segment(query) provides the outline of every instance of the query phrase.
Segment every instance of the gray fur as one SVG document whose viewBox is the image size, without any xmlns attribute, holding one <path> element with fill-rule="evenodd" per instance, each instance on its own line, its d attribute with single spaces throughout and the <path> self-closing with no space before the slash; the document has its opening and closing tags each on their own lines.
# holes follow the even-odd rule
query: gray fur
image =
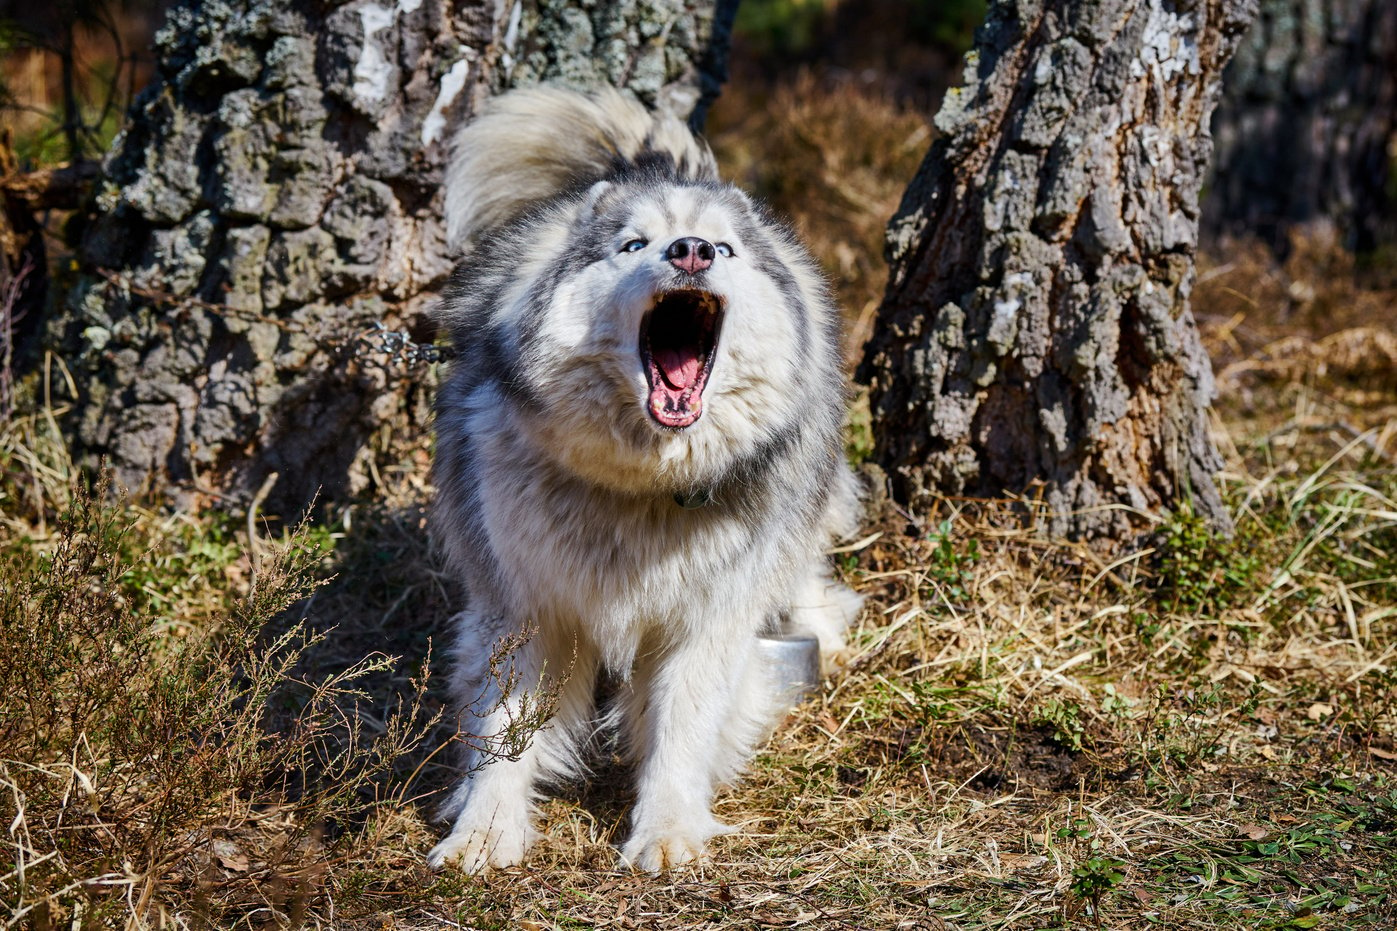
<svg viewBox="0 0 1397 931">
<path fill-rule="evenodd" d="M 637 768 L 637 801 L 623 857 L 641 869 L 658 870 L 695 858 L 722 827 L 709 812 L 715 789 L 738 773 L 778 712 L 753 662 L 752 638 L 782 622 L 810 629 L 833 654 L 858 606 L 857 596 L 830 580 L 825 549 L 833 536 L 851 533 L 858 515 L 853 479 L 842 459 L 843 386 L 838 316 L 810 259 L 790 235 L 738 190 L 717 181 L 708 149 L 675 122 L 658 119 L 613 92 L 589 98 L 560 90 L 536 89 L 509 93 L 458 135 L 447 195 L 454 239 L 473 245 L 454 276 L 440 315 L 459 354 L 439 396 L 434 532 L 470 595 L 458 617 L 455 689 L 486 745 L 465 762 L 474 769 L 523 702 L 523 691 L 551 681 L 560 694 L 556 713 L 518 760 L 494 760 L 464 780 L 446 807 L 456 824 L 429 857 L 434 867 L 453 860 L 469 871 L 519 862 L 533 838 L 532 802 L 540 782 L 580 772 L 580 747 L 594 728 L 593 685 L 601 670 L 621 680 L 615 716 Z M 640 322 L 661 291 L 699 286 L 727 303 L 698 421 L 678 430 L 656 422 L 640 349 Z M 695 278 L 665 259 L 665 244 L 689 235 L 732 247 Z M 534 633 L 508 660 L 523 686 L 506 696 L 490 680 L 487 661 L 497 643 L 525 629 Z M 697 508 L 680 507 L 675 497 L 712 502 Z M 634 239 L 648 242 L 639 252 L 622 250 Z"/>
</svg>

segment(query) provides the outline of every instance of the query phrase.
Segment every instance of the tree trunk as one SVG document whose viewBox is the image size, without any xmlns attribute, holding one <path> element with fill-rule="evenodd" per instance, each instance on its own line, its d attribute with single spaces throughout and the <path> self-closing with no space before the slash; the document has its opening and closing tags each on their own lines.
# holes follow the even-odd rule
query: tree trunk
<svg viewBox="0 0 1397 931">
<path fill-rule="evenodd" d="M 1260 16 L 1243 40 L 1225 75 L 1223 97 L 1211 126 L 1216 143 L 1215 167 L 1204 204 L 1205 233 L 1258 234 L 1274 246 L 1283 248 L 1290 229 L 1318 223 L 1332 227 L 1351 250 L 1368 251 L 1397 235 L 1397 204 L 1388 186 L 1397 124 L 1397 5 L 1387 0 L 1262 0 Z"/>
<path fill-rule="evenodd" d="M 1207 127 L 1226 60 L 1254 14 L 1256 0 L 1106 0 L 995 0 L 966 60 L 964 86 L 951 90 L 935 122 L 941 131 L 888 229 L 890 284 L 859 374 L 870 386 L 876 452 L 897 499 L 917 508 L 935 494 L 1042 497 L 1049 533 L 1086 538 L 1127 534 L 1139 512 L 1157 513 L 1185 502 L 1222 527 L 1228 520 L 1212 477 L 1221 463 L 1207 432 L 1206 410 L 1213 392 L 1211 372 L 1188 307 L 1198 223 L 1198 194 L 1211 151 Z"/>
<path fill-rule="evenodd" d="M 380 321 L 428 340 L 433 330 L 423 315 L 451 268 L 441 218 L 440 176 L 449 134 L 488 94 L 513 84 L 550 80 L 583 86 L 605 82 L 628 88 L 644 101 L 699 120 L 724 73 L 731 3 L 657 7 L 634 0 L 396 1 L 325 4 L 279 0 L 183 0 L 157 35 L 158 72 L 112 150 L 81 251 L 82 275 L 58 330 L 84 390 L 75 411 L 77 447 L 89 463 L 105 457 L 123 485 L 152 490 L 183 504 L 222 502 L 244 505 L 262 492 L 267 509 L 287 516 L 301 510 L 318 493 L 331 500 L 365 491 L 399 463 L 403 448 L 425 430 L 431 375 L 426 367 L 354 352 L 358 338 Z"/>
</svg>

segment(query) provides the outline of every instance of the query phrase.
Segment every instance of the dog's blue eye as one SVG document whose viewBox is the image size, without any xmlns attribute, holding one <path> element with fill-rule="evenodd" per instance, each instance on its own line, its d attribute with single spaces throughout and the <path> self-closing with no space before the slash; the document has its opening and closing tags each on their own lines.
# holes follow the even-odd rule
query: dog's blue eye
<svg viewBox="0 0 1397 931">
<path fill-rule="evenodd" d="M 731 246 L 726 243 L 718 243 L 715 247 L 719 255 L 726 257 L 730 257 L 734 254 Z"/>
<path fill-rule="evenodd" d="M 621 251 L 629 253 L 640 251 L 648 245 L 648 240 L 637 239 L 628 242 L 623 246 Z"/>
</svg>

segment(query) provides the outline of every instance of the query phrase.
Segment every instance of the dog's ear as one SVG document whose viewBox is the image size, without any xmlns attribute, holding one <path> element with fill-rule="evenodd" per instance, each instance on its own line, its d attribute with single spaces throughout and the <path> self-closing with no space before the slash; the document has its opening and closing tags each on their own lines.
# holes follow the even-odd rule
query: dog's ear
<svg viewBox="0 0 1397 931">
<path fill-rule="evenodd" d="M 756 200 L 747 193 L 739 188 L 729 187 L 727 192 L 737 203 L 740 210 L 745 212 L 750 220 L 759 225 L 766 223 L 769 212 L 764 204 Z"/>
<path fill-rule="evenodd" d="M 603 180 L 595 183 L 588 189 L 583 205 L 583 215 L 595 215 L 601 212 L 604 207 L 604 201 L 607 194 L 615 186 L 609 181 Z"/>
</svg>

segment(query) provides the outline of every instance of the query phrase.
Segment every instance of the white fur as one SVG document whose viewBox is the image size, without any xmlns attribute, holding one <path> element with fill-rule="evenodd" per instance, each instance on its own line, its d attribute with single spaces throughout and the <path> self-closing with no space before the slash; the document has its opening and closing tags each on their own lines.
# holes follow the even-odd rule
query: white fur
<svg viewBox="0 0 1397 931">
<path fill-rule="evenodd" d="M 537 87 L 501 96 L 457 137 L 451 164 L 447 168 L 445 207 L 448 243 L 455 249 L 465 245 L 474 235 L 509 220 L 520 206 L 555 196 L 569 184 L 616 159 L 633 160 L 639 152 L 652 147 L 671 154 L 695 177 L 716 178 L 716 165 L 708 147 L 675 118 L 652 115 L 638 103 L 609 88 L 589 96 L 551 87 Z"/>
<path fill-rule="evenodd" d="M 533 805 L 541 783 L 576 776 L 599 717 L 592 703 L 599 675 L 616 680 L 614 718 L 636 769 L 636 803 L 622 857 L 638 869 L 661 870 L 694 859 L 723 827 L 710 813 L 715 789 L 736 776 L 779 712 L 756 664 L 753 638 L 783 622 L 816 632 L 826 653 L 836 652 L 860 600 L 831 579 L 824 548 L 858 519 L 854 482 L 839 453 L 843 393 L 836 314 L 805 251 L 742 194 L 710 179 L 702 145 L 615 95 L 587 98 L 555 90 L 510 93 L 460 135 L 448 190 L 458 241 L 473 242 L 442 312 L 461 353 L 439 398 L 434 529 L 470 596 L 457 618 L 455 689 L 473 745 L 464 762 L 470 772 L 445 806 L 455 825 L 428 858 L 435 868 L 453 860 L 469 871 L 519 863 L 534 838 Z M 681 430 L 660 427 L 647 413 L 648 387 L 637 344 L 641 321 L 659 293 L 675 287 L 676 270 L 663 256 L 664 245 L 685 236 L 733 246 L 703 275 L 703 289 L 724 299 L 726 310 L 700 420 Z M 498 758 L 508 723 L 526 712 L 532 695 L 556 693 L 556 712 L 517 759 Z M 507 659 L 516 687 L 502 690 L 488 663 L 496 645 L 529 629 L 533 635 Z M 657 153 L 669 157 L 670 173 L 628 169 Z M 700 489 L 711 494 L 712 504 L 687 510 L 675 498 Z M 615 151 L 593 142 L 628 139 L 618 171 Z M 649 243 L 637 253 L 621 248 L 636 238 Z M 519 166 L 546 166 L 532 179 Z"/>
</svg>

